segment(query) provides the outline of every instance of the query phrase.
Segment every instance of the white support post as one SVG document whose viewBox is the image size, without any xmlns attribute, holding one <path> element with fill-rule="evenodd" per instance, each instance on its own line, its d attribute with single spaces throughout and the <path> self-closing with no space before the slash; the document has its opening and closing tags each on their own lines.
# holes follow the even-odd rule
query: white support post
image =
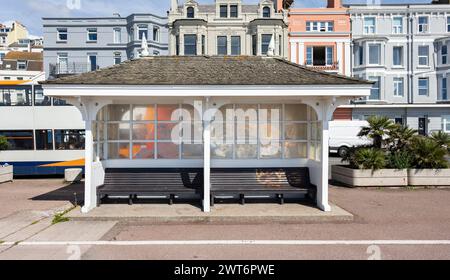
<svg viewBox="0 0 450 280">
<path fill-rule="evenodd" d="M 204 114 L 204 126 L 203 130 L 204 160 L 204 186 L 203 209 L 204 212 L 211 212 L 210 189 L 211 189 L 210 184 L 210 177 L 211 159 L 210 155 L 211 143 L 211 118 L 208 113 Z M 209 101 L 207 98 L 205 106 L 205 110 L 208 112 L 208 106 Z"/>
<path fill-rule="evenodd" d="M 331 211 L 331 208 L 329 204 L 328 192 L 329 184 L 329 118 L 330 120 L 329 113 L 332 109 L 332 105 L 327 102 L 323 102 L 322 107 L 322 135 L 321 148 L 322 152 L 321 157 L 321 178 L 320 183 L 317 190 L 317 204 L 320 209 L 324 211 Z"/>
<path fill-rule="evenodd" d="M 84 205 L 81 212 L 86 213 L 97 207 L 97 198 L 96 187 L 94 187 L 93 180 L 92 159 L 93 161 L 93 142 L 92 123 L 90 111 L 90 106 L 87 106 L 86 110 L 85 129 L 85 194 Z"/>
</svg>

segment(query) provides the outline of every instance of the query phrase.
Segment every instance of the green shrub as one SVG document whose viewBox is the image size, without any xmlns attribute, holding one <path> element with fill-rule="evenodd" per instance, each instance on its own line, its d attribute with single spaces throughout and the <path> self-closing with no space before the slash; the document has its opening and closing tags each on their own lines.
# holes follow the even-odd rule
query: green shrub
<svg viewBox="0 0 450 280">
<path fill-rule="evenodd" d="M 401 151 L 396 151 L 392 152 L 388 155 L 387 162 L 388 160 L 387 164 L 388 168 L 397 169 L 407 169 L 412 167 L 413 162 L 413 158 L 412 154 L 408 151 L 404 150 L 399 150 Z"/>
<path fill-rule="evenodd" d="M 431 137 L 433 140 L 445 149 L 446 149 L 449 154 L 450 152 L 450 135 L 442 131 L 438 131 L 440 132 L 434 132 Z"/>
<path fill-rule="evenodd" d="M 413 165 L 415 168 L 424 169 L 429 168 L 433 169 L 448 168 L 448 163 L 445 157 L 447 154 L 447 150 L 443 147 L 436 141 L 432 138 L 420 137 L 419 136 L 414 138 L 411 145 L 411 151 L 413 158 Z"/>
<path fill-rule="evenodd" d="M 382 148 L 384 143 L 384 139 L 388 136 L 389 132 L 397 126 L 388 117 L 382 116 L 371 116 L 368 120 L 369 126 L 362 128 L 358 135 L 360 137 L 367 137 L 373 140 L 373 147 L 380 149 Z"/>
<path fill-rule="evenodd" d="M 381 149 L 362 147 L 358 147 L 360 148 L 355 148 L 350 151 L 348 156 L 343 160 L 349 163 L 351 167 L 361 169 L 367 169 L 376 170 L 384 168 L 386 165 L 386 161 L 385 152 Z"/>
<path fill-rule="evenodd" d="M 9 145 L 6 137 L 2 136 L 0 136 L 0 151 L 3 150 L 7 150 L 9 147 Z"/>
<path fill-rule="evenodd" d="M 403 151 L 408 147 L 409 147 L 412 141 L 417 134 L 417 130 L 412 129 L 406 126 L 401 126 L 403 125 L 396 124 L 392 129 L 388 131 L 388 137 L 386 141 L 386 145 L 388 149 L 392 152 L 396 152 Z"/>
</svg>

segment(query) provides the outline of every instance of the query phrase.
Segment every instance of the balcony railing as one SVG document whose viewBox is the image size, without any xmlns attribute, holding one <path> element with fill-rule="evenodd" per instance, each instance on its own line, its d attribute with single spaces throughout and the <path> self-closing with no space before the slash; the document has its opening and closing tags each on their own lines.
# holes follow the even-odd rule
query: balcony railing
<svg viewBox="0 0 450 280">
<path fill-rule="evenodd" d="M 306 66 L 311 67 L 318 70 L 327 71 L 338 71 L 339 69 L 339 62 L 334 62 L 331 64 L 326 65 L 325 63 L 319 63 L 315 64 L 313 63 L 312 65 L 308 65 Z"/>
<path fill-rule="evenodd" d="M 72 63 L 61 63 L 49 64 L 49 73 L 50 77 L 58 77 L 67 75 L 71 75 L 80 74 L 97 70 L 99 69 L 99 66 L 92 65 L 88 63 L 82 63 L 74 62 Z"/>
</svg>

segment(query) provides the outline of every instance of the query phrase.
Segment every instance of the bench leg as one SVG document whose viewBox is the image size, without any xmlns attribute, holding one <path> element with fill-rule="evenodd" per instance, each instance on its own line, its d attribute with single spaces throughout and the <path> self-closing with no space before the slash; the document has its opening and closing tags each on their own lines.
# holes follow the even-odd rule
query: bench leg
<svg viewBox="0 0 450 280">
<path fill-rule="evenodd" d="M 211 195 L 210 198 L 210 206 L 213 207 L 214 207 L 215 201 L 214 202 L 215 198 L 214 195 Z"/>
<path fill-rule="evenodd" d="M 102 196 L 98 194 L 97 195 L 97 206 L 98 208 L 101 204 L 102 200 Z"/>
<path fill-rule="evenodd" d="M 171 194 L 169 197 L 169 205 L 173 205 L 175 197 L 175 195 Z"/>
<path fill-rule="evenodd" d="M 244 194 L 240 194 L 240 203 L 241 205 L 245 205 L 245 195 Z"/>
<path fill-rule="evenodd" d="M 284 205 L 284 195 L 283 194 L 279 194 L 278 196 L 280 205 Z"/>
<path fill-rule="evenodd" d="M 129 195 L 129 205 L 133 205 L 133 195 Z"/>
</svg>

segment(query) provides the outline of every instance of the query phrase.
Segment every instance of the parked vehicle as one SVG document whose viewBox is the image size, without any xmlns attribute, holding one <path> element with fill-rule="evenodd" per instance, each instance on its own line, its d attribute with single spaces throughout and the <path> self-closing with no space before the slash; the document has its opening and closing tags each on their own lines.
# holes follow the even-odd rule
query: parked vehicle
<svg viewBox="0 0 450 280">
<path fill-rule="evenodd" d="M 331 121 L 330 124 L 330 128 L 329 133 L 330 137 L 329 144 L 331 153 L 337 153 L 340 157 L 344 157 L 351 147 L 355 146 L 368 145 L 372 144 L 371 139 L 358 137 L 358 134 L 361 130 L 361 128 L 368 125 L 367 121 Z"/>
</svg>

